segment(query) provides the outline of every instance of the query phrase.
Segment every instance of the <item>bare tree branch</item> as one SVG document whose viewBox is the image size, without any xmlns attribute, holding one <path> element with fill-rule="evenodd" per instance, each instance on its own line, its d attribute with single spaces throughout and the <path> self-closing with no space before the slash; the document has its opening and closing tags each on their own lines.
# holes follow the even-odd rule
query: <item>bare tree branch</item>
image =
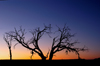
<svg viewBox="0 0 100 66">
<path fill-rule="evenodd" d="M 14 31 L 7 32 L 6 35 L 12 39 L 10 41 L 4 40 L 6 41 L 8 45 L 12 43 L 8 43 L 11 42 L 13 39 L 13 41 L 17 41 L 18 43 L 19 44 L 26 48 L 30 50 L 32 55 L 31 56 L 30 58 L 32 59 L 33 54 L 36 53 L 43 59 L 41 60 L 46 60 L 46 59 L 48 56 L 49 54 L 49 60 L 53 60 L 52 59 L 55 53 L 60 52 L 58 51 L 66 50 L 66 53 L 71 52 L 75 52 L 78 56 L 79 59 L 80 57 L 79 51 L 84 51 L 89 50 L 85 48 L 87 47 L 79 48 L 73 46 L 79 42 L 77 41 L 72 42 L 70 39 L 75 36 L 75 34 L 71 34 L 70 31 L 69 27 L 66 26 L 66 23 L 63 28 L 61 28 L 57 26 L 58 30 L 59 31 L 55 31 L 60 33 L 59 36 L 54 37 L 53 40 L 51 48 L 47 53 L 47 55 L 45 56 L 40 48 L 38 43 L 39 41 L 42 37 L 42 36 L 46 34 L 51 38 L 50 34 L 52 33 L 51 30 L 51 24 L 48 26 L 47 27 L 44 23 L 44 28 L 43 29 L 39 29 L 41 28 L 39 27 L 35 29 L 30 31 L 30 32 L 32 36 L 28 41 L 25 41 L 25 35 L 26 33 L 24 28 L 23 30 L 21 26 L 19 30 L 18 31 L 15 27 L 14 30 Z M 34 47 L 33 48 L 29 46 L 30 44 Z M 14 45 L 14 46 L 15 47 L 17 44 Z M 5 38 L 8 39 L 10 38 Z M 49 52 L 50 50 L 50 54 Z"/>
<path fill-rule="evenodd" d="M 20 43 L 16 43 L 14 46 L 14 48 L 15 50 L 15 46 Z"/>
<path fill-rule="evenodd" d="M 36 53 L 41 57 L 41 58 L 45 60 L 46 58 L 43 54 L 43 53 L 39 47 L 38 44 L 38 42 L 40 39 L 44 34 L 45 33 L 49 35 L 50 33 L 51 25 L 47 26 L 44 26 L 44 30 L 43 28 L 41 31 L 39 27 L 33 31 L 30 31 L 31 35 L 32 33 L 32 38 L 29 40 L 25 42 L 25 35 L 26 33 L 24 28 L 23 30 L 21 26 L 19 30 L 18 31 L 15 27 L 14 30 L 15 31 L 11 31 L 5 34 L 7 35 L 13 39 L 14 40 L 15 40 L 24 47 L 32 51 L 32 56 L 34 51 Z M 34 47 L 35 48 L 32 48 L 28 45 L 32 44 Z M 17 44 L 14 45 L 14 46 L 15 47 Z M 48 54 L 47 53 L 47 55 L 48 55 Z"/>
<path fill-rule="evenodd" d="M 48 57 L 50 50 L 49 48 L 48 54 L 47 52 L 46 58 L 48 58 Z"/>
<path fill-rule="evenodd" d="M 73 42 L 70 41 L 71 38 L 75 36 L 75 34 L 71 34 L 70 31 L 70 30 L 67 26 L 66 28 L 66 23 L 62 29 L 57 26 L 58 30 L 59 31 L 55 31 L 60 33 L 60 37 L 58 38 L 59 37 L 55 37 L 54 36 L 53 41 L 50 54 L 49 59 L 50 60 L 52 60 L 53 56 L 54 53 L 55 55 L 55 53 L 63 50 L 66 49 L 66 53 L 71 52 L 75 52 L 78 56 L 79 59 L 80 57 L 79 51 L 84 51 L 89 50 L 84 47 L 85 48 L 73 48 L 74 45 L 80 42 L 77 41 Z M 55 46 L 53 45 L 56 43 L 57 43 Z M 55 39 L 59 39 L 56 41 L 55 40 Z"/>
<path fill-rule="evenodd" d="M 32 54 L 30 58 L 32 59 L 33 54 L 35 54 L 34 50 L 33 52 L 32 50 L 31 53 Z"/>
</svg>

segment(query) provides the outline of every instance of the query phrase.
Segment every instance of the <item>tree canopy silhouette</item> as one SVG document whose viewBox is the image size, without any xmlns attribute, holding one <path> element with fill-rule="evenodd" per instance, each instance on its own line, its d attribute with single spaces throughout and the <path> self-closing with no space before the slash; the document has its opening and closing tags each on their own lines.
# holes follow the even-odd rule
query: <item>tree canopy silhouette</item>
<svg viewBox="0 0 100 66">
<path fill-rule="evenodd" d="M 75 36 L 75 34 L 71 34 L 70 31 L 69 27 L 66 26 L 66 23 L 62 29 L 61 28 L 57 26 L 58 30 L 55 32 L 54 33 L 58 32 L 60 33 L 60 36 L 57 36 L 53 38 L 53 40 L 52 45 L 49 53 L 49 50 L 46 56 L 45 56 L 40 48 L 38 43 L 41 38 L 44 34 L 48 34 L 50 37 L 50 33 L 51 34 L 54 32 L 51 32 L 51 27 L 52 29 L 51 24 L 48 26 L 44 25 L 44 27 L 41 31 L 39 26 L 38 28 L 37 28 L 32 31 L 29 32 L 32 34 L 31 40 L 30 38 L 28 41 L 25 41 L 25 33 L 26 35 L 25 29 L 22 29 L 21 26 L 19 30 L 16 29 L 16 27 L 14 31 L 7 32 L 6 34 L 14 40 L 16 40 L 18 43 L 13 46 L 17 46 L 15 45 L 20 44 L 24 47 L 30 50 L 31 50 L 31 52 L 32 56 L 35 52 L 36 53 L 43 59 L 41 60 L 46 60 L 47 57 L 49 57 L 49 60 L 53 60 L 52 59 L 55 53 L 60 52 L 58 51 L 66 50 L 66 53 L 71 52 L 75 52 L 78 56 L 79 60 L 80 58 L 79 50 L 80 51 L 84 51 L 89 50 L 85 48 L 87 47 L 79 48 L 73 46 L 79 42 L 77 41 L 71 42 L 70 38 Z M 32 48 L 28 45 L 32 44 L 34 47 L 35 48 Z"/>
</svg>

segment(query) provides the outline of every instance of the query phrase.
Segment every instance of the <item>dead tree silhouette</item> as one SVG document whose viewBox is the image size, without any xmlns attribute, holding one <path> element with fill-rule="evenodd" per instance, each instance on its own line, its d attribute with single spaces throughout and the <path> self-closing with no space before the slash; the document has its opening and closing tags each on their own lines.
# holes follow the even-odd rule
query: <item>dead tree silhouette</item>
<svg viewBox="0 0 100 66">
<path fill-rule="evenodd" d="M 38 44 L 39 39 L 44 35 L 44 33 L 48 34 L 49 36 L 51 25 L 48 26 L 44 26 L 44 29 L 42 30 L 40 30 L 40 28 L 35 29 L 34 31 L 30 31 L 30 33 L 31 33 L 33 37 L 26 42 L 24 41 L 25 39 L 25 37 L 24 37 L 26 33 L 25 31 L 26 30 L 21 28 L 21 26 L 19 30 L 18 31 L 15 27 L 15 31 L 11 31 L 7 33 L 6 34 L 18 42 L 19 43 L 17 43 L 13 46 L 17 46 L 15 45 L 20 44 L 24 47 L 32 51 L 31 54 L 32 52 L 32 56 L 34 52 L 38 54 L 42 59 L 42 60 L 46 60 L 47 57 L 43 55 L 43 53 L 39 47 Z M 32 48 L 28 45 L 32 44 L 34 47 L 35 48 Z M 46 31 L 49 30 L 48 32 Z M 48 53 L 47 54 L 48 56 Z"/>
<path fill-rule="evenodd" d="M 57 26 L 58 30 L 57 32 L 61 33 L 60 34 L 59 38 L 58 36 L 57 36 L 53 38 L 53 40 L 51 50 L 49 57 L 49 60 L 52 60 L 54 54 L 65 49 L 67 54 L 69 52 L 74 52 L 78 55 L 78 59 L 82 59 L 80 57 L 79 51 L 84 51 L 88 50 L 85 46 L 82 48 L 77 48 L 73 46 L 78 43 L 80 42 L 76 41 L 72 42 L 71 41 L 70 39 L 75 36 L 75 34 L 71 34 L 70 31 L 69 27 L 67 25 L 66 27 L 66 23 L 62 29 Z"/>
<path fill-rule="evenodd" d="M 26 35 L 25 29 L 22 29 L 21 26 L 19 30 L 16 29 L 16 27 L 14 31 L 12 31 L 5 33 L 13 39 L 17 41 L 18 43 L 19 44 L 20 44 L 24 47 L 30 50 L 31 50 L 31 52 L 32 56 L 35 52 L 36 53 L 43 59 L 41 60 L 46 60 L 46 59 L 48 56 L 49 55 L 49 60 L 53 60 L 52 59 L 55 53 L 61 51 L 65 49 L 66 51 L 66 53 L 71 52 L 75 52 L 78 56 L 79 60 L 80 58 L 79 50 L 80 51 L 86 51 L 87 50 L 86 47 L 81 48 L 77 48 L 73 46 L 79 42 L 77 41 L 71 42 L 70 38 L 75 36 L 75 34 L 71 34 L 70 31 L 70 30 L 67 26 L 66 28 L 66 23 L 62 29 L 57 26 L 58 29 L 59 30 L 53 33 L 59 32 L 60 34 L 60 36 L 57 36 L 53 38 L 52 47 L 51 45 L 50 54 L 48 50 L 48 52 L 46 56 L 44 56 L 43 52 L 41 50 L 38 45 L 39 45 L 38 42 L 44 34 L 48 34 L 50 37 L 50 32 L 52 35 L 51 28 L 51 23 L 49 26 L 45 26 L 44 24 L 44 27 L 41 31 L 39 27 L 38 28 L 33 30 L 34 31 L 30 31 L 31 35 L 32 33 L 32 38 L 25 42 L 25 33 Z M 34 47 L 35 48 L 32 48 L 28 45 L 32 44 Z M 16 43 L 15 46 L 17 45 Z"/>
<path fill-rule="evenodd" d="M 6 37 L 4 34 L 4 39 L 7 44 L 7 45 L 9 49 L 10 56 L 10 60 L 12 60 L 12 53 L 11 49 L 12 41 L 13 40 L 11 36 L 10 38 L 6 33 Z"/>
</svg>

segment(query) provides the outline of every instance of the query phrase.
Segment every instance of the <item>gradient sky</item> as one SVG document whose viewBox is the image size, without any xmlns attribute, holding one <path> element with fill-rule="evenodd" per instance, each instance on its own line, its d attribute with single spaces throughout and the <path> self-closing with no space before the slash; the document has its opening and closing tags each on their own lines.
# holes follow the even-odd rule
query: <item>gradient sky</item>
<svg viewBox="0 0 100 66">
<path fill-rule="evenodd" d="M 75 39 L 79 41 L 81 43 L 76 46 L 83 47 L 84 45 L 88 47 L 89 51 L 87 52 L 80 52 L 81 57 L 85 59 L 92 59 L 100 57 L 100 0 L 7 0 L 5 1 L 0 1 L 0 59 L 9 59 L 9 51 L 7 46 L 3 38 L 4 33 L 10 31 L 14 30 L 14 27 L 19 28 L 19 26 L 21 26 L 26 29 L 27 33 L 30 29 L 33 29 L 37 27 L 39 27 L 43 28 L 43 24 L 47 24 L 45 25 L 51 24 L 54 30 L 57 27 L 54 25 L 57 25 L 61 27 L 63 27 L 65 23 L 68 25 L 71 30 L 72 33 L 77 33 L 75 37 L 72 39 Z M 30 51 L 20 45 L 17 45 L 15 49 L 12 46 L 13 59 L 30 59 Z M 39 45 L 40 47 L 43 51 L 46 56 L 47 50 L 51 48 L 52 39 L 48 39 L 50 38 L 47 36 L 43 36 L 45 37 L 40 40 L 40 44 Z M 57 55 L 52 58 L 55 59 L 76 59 L 77 57 L 78 56 L 73 53 L 69 53 L 67 56 L 66 53 L 64 51 L 54 54 Z M 40 59 L 40 58 L 36 53 L 33 57 L 33 59 Z M 31 37 L 28 33 L 26 37 L 29 38 Z"/>
</svg>

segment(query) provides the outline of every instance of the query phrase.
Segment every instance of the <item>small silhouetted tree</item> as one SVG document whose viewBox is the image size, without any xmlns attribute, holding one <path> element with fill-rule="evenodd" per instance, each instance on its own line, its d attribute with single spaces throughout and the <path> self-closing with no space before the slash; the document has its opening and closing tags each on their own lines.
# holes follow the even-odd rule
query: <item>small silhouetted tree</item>
<svg viewBox="0 0 100 66">
<path fill-rule="evenodd" d="M 52 47 L 51 45 L 50 54 L 49 51 L 45 57 L 42 51 L 39 47 L 38 45 L 40 45 L 38 43 L 41 38 L 44 34 L 48 34 L 50 37 L 50 33 L 52 33 L 51 30 L 51 25 L 47 26 L 44 25 L 44 27 L 41 31 L 39 27 L 38 28 L 33 30 L 34 31 L 30 31 L 31 35 L 32 33 L 32 38 L 25 42 L 25 33 L 26 35 L 25 29 L 22 29 L 21 26 L 19 30 L 16 29 L 16 27 L 14 31 L 7 32 L 6 34 L 10 36 L 12 38 L 18 42 L 18 44 L 20 44 L 24 47 L 30 50 L 31 50 L 31 52 L 32 56 L 35 52 L 36 53 L 43 59 L 41 60 L 46 60 L 46 59 L 48 56 L 49 54 L 49 60 L 53 60 L 52 59 L 55 53 L 60 52 L 58 51 L 66 50 L 66 53 L 71 52 L 75 52 L 78 56 L 79 60 L 80 58 L 79 51 L 83 51 L 88 50 L 84 48 L 86 47 L 81 48 L 77 48 L 73 46 L 77 43 L 79 42 L 77 41 L 73 42 L 72 43 L 70 39 L 72 36 L 73 38 L 75 34 L 71 34 L 70 31 L 70 29 L 64 25 L 64 27 L 62 29 L 57 26 L 58 29 L 59 30 L 54 33 L 59 32 L 60 34 L 59 35 L 61 36 L 57 36 L 53 38 Z M 34 47 L 35 48 L 32 48 L 28 45 L 32 44 Z M 15 45 L 17 45 L 16 43 Z"/>
<path fill-rule="evenodd" d="M 6 37 L 4 34 L 4 39 L 7 44 L 8 48 L 9 48 L 10 60 L 12 60 L 12 53 L 11 49 L 12 41 L 13 40 L 11 36 L 10 38 L 6 33 Z"/>
</svg>

